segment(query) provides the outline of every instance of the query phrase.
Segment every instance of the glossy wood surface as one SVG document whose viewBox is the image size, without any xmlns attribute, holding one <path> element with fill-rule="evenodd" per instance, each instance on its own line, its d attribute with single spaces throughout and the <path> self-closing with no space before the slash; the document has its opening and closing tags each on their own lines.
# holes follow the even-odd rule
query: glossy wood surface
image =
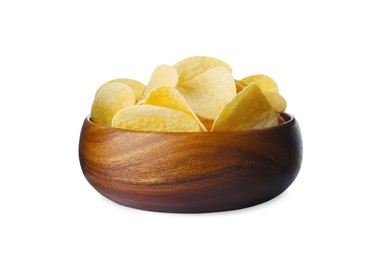
<svg viewBox="0 0 375 260">
<path fill-rule="evenodd" d="M 296 177 L 300 169 L 302 158 L 302 143 L 300 131 L 297 121 L 291 116 L 283 113 L 286 122 L 278 126 L 264 129 L 259 129 L 243 132 L 221 133 L 166 133 L 129 131 L 105 127 L 92 122 L 89 117 L 84 120 L 79 143 L 79 157 L 83 173 L 90 184 L 99 192 L 106 197 L 120 204 L 140 209 L 165 212 L 198 213 L 230 210 L 242 208 L 258 204 L 271 199 L 286 190 Z"/>
</svg>

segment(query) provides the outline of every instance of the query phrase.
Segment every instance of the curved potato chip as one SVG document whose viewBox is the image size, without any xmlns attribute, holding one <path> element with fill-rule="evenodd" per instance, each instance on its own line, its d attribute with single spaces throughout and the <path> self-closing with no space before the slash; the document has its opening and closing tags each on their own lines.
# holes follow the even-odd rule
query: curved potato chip
<svg viewBox="0 0 375 260">
<path fill-rule="evenodd" d="M 207 130 L 200 120 L 196 116 L 183 96 L 173 87 L 165 86 L 160 86 L 162 87 L 157 87 L 151 90 L 147 96 L 144 100 L 143 104 L 145 104 L 164 107 L 181 111 L 195 118 L 195 119 L 205 133 Z"/>
<path fill-rule="evenodd" d="M 234 80 L 232 77 L 230 72 L 224 67 L 217 66 L 217 67 L 212 68 L 190 80 L 179 83 L 176 88 L 185 98 L 195 113 L 199 116 L 208 119 L 215 119 L 225 105 L 235 97 L 236 93 L 236 89 Z"/>
<path fill-rule="evenodd" d="M 106 83 L 118 82 L 123 83 L 127 85 L 131 88 L 133 89 L 136 99 L 139 100 L 142 98 L 144 90 L 145 90 L 146 86 L 142 83 L 136 80 L 124 78 L 117 78 L 119 79 L 115 79 L 108 82 Z"/>
<path fill-rule="evenodd" d="M 285 111 L 286 107 L 287 104 L 285 99 L 279 94 L 275 92 L 270 92 L 266 91 L 268 92 L 263 92 L 263 93 L 267 100 L 273 108 L 275 112 L 281 113 Z"/>
<path fill-rule="evenodd" d="M 112 127 L 130 130 L 156 131 L 165 132 L 199 132 L 201 129 L 193 117 L 183 112 L 163 107 L 148 105 L 142 105 L 140 106 L 136 105 L 134 106 L 128 107 L 117 112 L 112 121 Z"/>
<path fill-rule="evenodd" d="M 258 86 L 254 84 L 251 84 L 244 89 L 230 102 L 225 106 L 214 122 L 212 131 L 216 132 L 223 131 L 242 131 L 257 128 L 270 127 L 278 124 L 278 117 Z"/>
<path fill-rule="evenodd" d="M 174 87 L 177 85 L 178 81 L 178 74 L 175 68 L 171 66 L 167 65 L 158 65 L 154 70 L 143 94 L 143 98 L 145 98 L 150 91 L 154 88 L 160 86 L 167 86 Z"/>
<path fill-rule="evenodd" d="M 199 75 L 212 68 L 219 66 L 226 68 L 231 74 L 232 70 L 230 66 L 224 62 L 215 58 L 203 56 L 193 56 L 180 61 L 174 65 L 174 66 L 178 73 L 179 77 L 179 82 L 183 82 L 191 79 Z"/>
<path fill-rule="evenodd" d="M 274 92 L 279 93 L 277 84 L 276 83 L 273 79 L 265 75 L 260 74 L 256 74 L 245 78 L 240 81 L 242 82 L 247 86 L 252 83 L 256 83 L 259 88 L 264 92 L 268 91 L 269 92 Z"/>
<path fill-rule="evenodd" d="M 238 93 L 242 91 L 247 85 L 246 85 L 242 82 L 238 80 L 235 80 L 236 89 L 236 93 Z"/>
<path fill-rule="evenodd" d="M 127 85 L 123 83 L 117 82 L 113 82 L 111 83 L 107 83 L 103 85 L 97 90 L 91 111 L 91 119 L 96 123 L 107 126 L 111 126 L 112 119 L 116 112 L 122 109 L 135 104 L 135 96 L 133 90 Z"/>
</svg>

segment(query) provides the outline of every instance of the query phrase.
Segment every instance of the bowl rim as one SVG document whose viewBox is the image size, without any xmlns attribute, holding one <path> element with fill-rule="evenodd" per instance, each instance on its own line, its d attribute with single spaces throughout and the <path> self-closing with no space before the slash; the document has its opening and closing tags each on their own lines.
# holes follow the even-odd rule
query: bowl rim
<svg viewBox="0 0 375 260">
<path fill-rule="evenodd" d="M 244 133 L 242 134 L 249 133 L 257 133 L 287 127 L 294 124 L 296 120 L 294 116 L 288 113 L 282 112 L 284 113 L 279 113 L 286 121 L 275 126 L 261 128 L 257 128 L 244 131 L 231 131 L 209 132 L 173 132 L 153 131 L 133 130 L 129 130 L 105 126 L 94 122 L 91 119 L 91 115 L 89 115 L 85 118 L 85 122 L 98 128 L 101 128 L 107 130 L 122 132 L 145 134 L 167 135 L 208 135 L 237 134 Z"/>
</svg>

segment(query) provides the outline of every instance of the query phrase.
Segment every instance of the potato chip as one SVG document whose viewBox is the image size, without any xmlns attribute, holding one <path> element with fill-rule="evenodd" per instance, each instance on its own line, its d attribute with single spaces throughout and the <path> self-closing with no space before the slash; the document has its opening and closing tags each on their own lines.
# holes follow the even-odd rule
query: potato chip
<svg viewBox="0 0 375 260">
<path fill-rule="evenodd" d="M 162 87 L 157 87 L 151 90 L 147 96 L 144 100 L 143 104 L 158 106 L 164 107 L 181 111 L 195 118 L 197 122 L 201 127 L 202 131 L 206 132 L 207 130 L 200 120 L 196 116 L 183 96 L 173 87 L 165 86 L 160 86 Z"/>
<path fill-rule="evenodd" d="M 122 78 L 117 78 L 119 79 L 115 79 L 108 82 L 106 83 L 117 82 L 123 83 L 125 84 L 132 88 L 135 94 L 136 99 L 139 100 L 142 98 L 144 90 L 145 90 L 146 86 L 142 83 L 138 81 L 132 79 Z"/>
<path fill-rule="evenodd" d="M 216 132 L 223 131 L 242 131 L 257 128 L 270 127 L 278 124 L 278 118 L 271 105 L 270 105 L 260 89 L 256 84 L 251 84 L 244 89 L 230 102 L 225 106 L 214 122 L 212 131 Z"/>
<path fill-rule="evenodd" d="M 203 56 L 194 56 L 189 58 L 182 60 L 174 65 L 174 66 L 178 73 L 179 77 L 179 82 L 183 82 L 192 79 L 197 76 L 212 68 L 219 66 L 226 68 L 231 74 L 232 70 L 230 66 L 224 62 L 215 58 Z"/>
<path fill-rule="evenodd" d="M 287 105 L 285 99 L 279 94 L 275 92 L 263 92 L 263 93 L 267 100 L 273 108 L 275 112 L 281 113 L 285 111 Z"/>
<path fill-rule="evenodd" d="M 236 80 L 235 81 L 236 89 L 236 93 L 238 93 L 242 91 L 247 85 L 246 86 L 243 82 Z"/>
<path fill-rule="evenodd" d="M 236 93 L 236 88 L 234 80 L 231 75 L 231 74 L 225 67 L 218 66 L 208 70 L 192 79 L 182 82 L 180 82 L 176 88 L 185 98 L 195 113 L 199 116 L 211 120 L 215 119 L 225 105 L 235 97 Z"/>
<path fill-rule="evenodd" d="M 264 92 L 274 92 L 279 93 L 277 84 L 276 83 L 273 79 L 265 75 L 259 74 L 251 76 L 250 76 L 243 79 L 240 81 L 242 82 L 247 86 L 252 83 L 256 83 L 259 88 Z"/>
<path fill-rule="evenodd" d="M 128 107 L 117 112 L 112 121 L 112 127 L 130 130 L 156 131 L 163 132 L 200 132 L 200 127 L 192 116 L 180 111 L 168 108 L 150 105 L 136 105 L 134 106 Z"/>
<path fill-rule="evenodd" d="M 153 72 L 149 82 L 143 94 L 143 98 L 145 98 L 150 91 L 154 88 L 160 86 L 167 86 L 174 87 L 177 85 L 178 81 L 178 74 L 175 68 L 171 66 L 167 65 L 160 65 L 155 68 Z"/>
<path fill-rule="evenodd" d="M 91 118 L 93 122 L 103 125 L 107 126 L 111 126 L 112 119 L 116 112 L 122 109 L 135 104 L 135 96 L 133 90 L 127 85 L 123 83 L 117 82 L 113 82 L 111 83 L 107 83 L 103 85 L 97 90 L 91 111 Z"/>
</svg>

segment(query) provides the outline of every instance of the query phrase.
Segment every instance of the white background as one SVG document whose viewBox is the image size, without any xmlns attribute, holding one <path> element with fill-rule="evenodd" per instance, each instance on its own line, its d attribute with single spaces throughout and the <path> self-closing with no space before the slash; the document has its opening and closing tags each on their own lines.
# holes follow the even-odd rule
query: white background
<svg viewBox="0 0 375 260">
<path fill-rule="evenodd" d="M 375 117 L 374 93 L 375 55 L 375 10 L 369 1 L 92 1 L 0 1 L 0 173 L 0 259 L 343 259 L 374 259 L 375 219 L 374 209 L 375 187 L 374 147 Z M 219 58 L 231 64 L 235 79 L 262 72 L 274 78 L 288 103 L 287 111 L 295 116 L 300 123 L 304 144 L 304 157 L 300 175 L 287 191 L 272 201 L 251 208 L 224 213 L 189 215 L 146 212 L 117 205 L 98 194 L 83 177 L 78 160 L 78 141 L 82 122 L 89 113 L 96 89 L 104 82 L 119 77 L 134 78 L 146 83 L 154 67 L 160 64 L 173 64 L 183 58 L 195 55 L 205 55 Z"/>
</svg>

